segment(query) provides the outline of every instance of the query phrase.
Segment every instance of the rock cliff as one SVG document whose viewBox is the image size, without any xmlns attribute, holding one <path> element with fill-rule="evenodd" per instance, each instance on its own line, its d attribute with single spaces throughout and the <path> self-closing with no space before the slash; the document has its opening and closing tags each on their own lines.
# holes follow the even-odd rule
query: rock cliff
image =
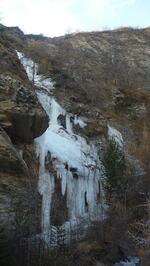
<svg viewBox="0 0 150 266">
<path fill-rule="evenodd" d="M 1 62 L 0 73 L 0 124 L 1 128 L 0 135 L 0 185 L 1 195 L 0 208 L 1 212 L 0 219 L 1 226 L 5 229 L 11 238 L 16 237 L 19 235 L 32 235 L 34 233 L 40 232 L 40 204 L 41 200 L 39 194 L 38 196 L 37 187 L 38 164 L 33 143 L 34 138 L 39 136 L 48 128 L 48 118 L 37 98 L 34 87 L 28 80 L 26 73 L 19 60 L 16 53 L 16 38 L 22 41 L 25 39 L 24 35 L 18 28 L 8 29 L 5 27 L 0 27 L 0 58 Z M 6 29 L 8 30 L 6 35 Z"/>
</svg>

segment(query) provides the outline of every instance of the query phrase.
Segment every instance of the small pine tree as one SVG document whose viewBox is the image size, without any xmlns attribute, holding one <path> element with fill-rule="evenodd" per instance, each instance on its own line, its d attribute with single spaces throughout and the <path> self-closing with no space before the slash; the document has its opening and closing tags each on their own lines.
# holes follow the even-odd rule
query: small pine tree
<svg viewBox="0 0 150 266">
<path fill-rule="evenodd" d="M 114 139 L 110 139 L 108 144 L 106 152 L 104 156 L 103 163 L 105 168 L 106 180 L 106 185 L 105 183 L 107 194 L 109 195 L 109 199 L 113 196 L 118 197 L 116 198 L 120 199 L 124 197 L 124 193 L 127 187 L 126 165 L 125 159 L 124 152 L 116 142 Z"/>
</svg>

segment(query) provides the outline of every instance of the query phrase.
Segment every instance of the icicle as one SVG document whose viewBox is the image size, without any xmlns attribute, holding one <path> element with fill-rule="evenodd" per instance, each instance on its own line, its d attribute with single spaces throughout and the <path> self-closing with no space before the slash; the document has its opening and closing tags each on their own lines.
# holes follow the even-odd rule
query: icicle
<svg viewBox="0 0 150 266">
<path fill-rule="evenodd" d="M 54 178 L 51 174 L 46 171 L 45 166 L 45 158 L 47 154 L 47 149 L 45 145 L 45 139 L 42 135 L 42 137 L 36 139 L 36 142 L 38 146 L 37 151 L 39 155 L 40 166 L 39 171 L 39 175 L 38 188 L 39 192 L 42 196 L 42 205 L 41 224 L 42 236 L 45 241 L 49 244 L 50 238 L 50 232 L 51 218 L 50 220 L 51 203 L 52 195 L 54 191 Z"/>
<path fill-rule="evenodd" d="M 70 115 L 67 114 L 66 117 L 66 128 L 69 134 L 70 132 L 72 134 L 73 133 L 71 120 L 70 119 Z"/>
</svg>

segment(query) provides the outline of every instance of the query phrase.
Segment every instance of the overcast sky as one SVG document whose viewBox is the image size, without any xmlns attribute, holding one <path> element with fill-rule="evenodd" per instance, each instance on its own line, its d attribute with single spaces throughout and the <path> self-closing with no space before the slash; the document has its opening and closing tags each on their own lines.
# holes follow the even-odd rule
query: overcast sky
<svg viewBox="0 0 150 266">
<path fill-rule="evenodd" d="M 150 0 L 0 0 L 0 14 L 2 23 L 8 26 L 18 26 L 26 33 L 42 33 L 48 36 L 56 36 L 75 31 L 82 31 L 101 30 L 107 28 L 113 28 L 123 26 L 128 26 L 143 27 L 150 26 Z"/>
</svg>

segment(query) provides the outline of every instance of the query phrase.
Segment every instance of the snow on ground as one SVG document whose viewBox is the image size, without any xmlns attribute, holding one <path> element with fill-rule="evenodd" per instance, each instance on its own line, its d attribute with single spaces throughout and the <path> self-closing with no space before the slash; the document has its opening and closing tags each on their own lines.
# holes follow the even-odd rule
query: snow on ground
<svg viewBox="0 0 150 266">
<path fill-rule="evenodd" d="M 123 142 L 124 144 L 122 134 L 116 129 L 108 125 L 108 133 L 109 139 L 114 139 L 119 146 L 122 147 L 123 147 Z"/>
<path fill-rule="evenodd" d="M 74 125 L 78 125 L 82 128 L 83 128 L 87 125 L 81 118 L 76 115 L 75 116 L 74 121 Z"/>
<path fill-rule="evenodd" d="M 122 261 L 118 263 L 115 264 L 115 266 L 138 266 L 139 264 L 139 258 L 135 257 L 131 257 L 133 258 L 130 258 L 126 261 Z"/>
</svg>

